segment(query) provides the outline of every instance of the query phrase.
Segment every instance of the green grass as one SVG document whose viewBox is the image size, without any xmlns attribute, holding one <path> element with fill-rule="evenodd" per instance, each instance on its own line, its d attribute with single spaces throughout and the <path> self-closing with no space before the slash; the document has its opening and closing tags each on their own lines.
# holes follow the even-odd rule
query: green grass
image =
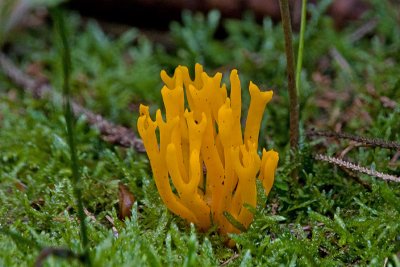
<svg viewBox="0 0 400 267">
<path fill-rule="evenodd" d="M 347 146 L 349 142 L 317 139 L 311 141 L 302 134 L 300 183 L 294 183 L 289 176 L 294 164 L 288 160 L 288 117 L 283 33 L 280 26 L 266 19 L 258 25 L 251 14 L 245 14 L 242 20 L 221 20 L 218 13 L 212 12 L 205 16 L 183 13 L 183 24 L 171 23 L 170 35 L 175 45 L 172 51 L 149 39 L 136 28 L 117 36 L 105 33 L 94 20 L 84 22 L 77 14 L 69 12 L 66 24 L 72 58 L 71 95 L 81 104 L 117 123 L 135 128 L 138 103 L 150 104 L 153 111 L 162 105 L 160 97 L 161 81 L 158 74 L 162 68 L 170 72 L 179 64 L 193 67 L 195 62 L 202 63 L 210 73 L 238 68 L 244 89 L 251 80 L 262 87 L 274 89 L 274 99 L 268 106 L 261 133 L 260 145 L 278 150 L 281 158 L 275 184 L 267 199 L 259 186 L 259 201 L 254 222 L 247 232 L 232 237 L 238 245 L 233 249 L 227 248 L 214 229 L 204 234 L 167 211 L 158 195 L 146 156 L 102 141 L 99 131 L 89 126 L 83 117 L 77 119 L 74 133 L 78 160 L 81 167 L 80 186 L 85 207 L 97 219 L 86 218 L 91 259 L 94 266 L 216 266 L 231 258 L 227 266 L 310 266 L 337 266 L 360 265 L 382 266 L 387 258 L 389 265 L 400 266 L 397 254 L 400 250 L 400 186 L 394 183 L 388 183 L 366 176 L 360 176 L 372 189 L 365 188 L 340 169 L 313 160 L 310 154 L 320 152 L 335 155 Z M 35 100 L 0 73 L 0 226 L 9 232 L 0 234 L 0 266 L 32 266 L 40 251 L 37 246 L 52 246 L 68 248 L 77 253 L 83 253 L 71 175 L 67 128 L 61 104 L 43 100 Z M 301 79 L 301 131 L 312 127 L 330 129 L 341 126 L 343 131 L 360 135 L 400 141 L 400 27 L 393 7 L 384 1 L 370 1 L 375 11 L 340 31 L 336 31 L 330 18 L 321 14 L 329 1 L 324 1 L 317 7 L 309 7 L 313 17 L 307 22 Z M 62 66 L 52 25 L 43 25 L 35 29 L 15 33 L 8 47 L 8 55 L 23 69 L 33 62 L 40 64 L 42 71 L 57 91 L 62 92 Z M 395 151 L 362 147 L 353 149 L 348 155 L 351 160 L 384 172 L 400 176 L 399 160 L 392 167 L 388 164 Z M 124 222 L 118 219 L 118 182 L 125 183 L 137 199 L 132 218 Z M 369 18 L 378 18 L 378 26 L 368 35 L 354 42 L 348 37 Z M 50 257 L 44 266 L 81 266 L 78 261 Z M 380 99 L 383 95 L 397 102 L 396 108 L 384 107 Z M 214 37 L 217 26 L 223 27 L 228 35 L 222 40 Z M 334 47 L 346 61 L 348 68 L 329 53 Z M 107 215 L 113 218 L 119 237 L 113 234 Z M 302 230 L 308 225 L 312 231 Z M 21 191 L 21 183 L 27 187 Z"/>
</svg>

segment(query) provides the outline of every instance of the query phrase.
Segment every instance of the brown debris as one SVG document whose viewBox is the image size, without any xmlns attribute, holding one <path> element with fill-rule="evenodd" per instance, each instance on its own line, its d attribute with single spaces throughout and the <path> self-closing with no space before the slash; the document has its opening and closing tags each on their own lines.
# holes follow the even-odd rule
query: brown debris
<svg viewBox="0 0 400 267">
<path fill-rule="evenodd" d="M 349 176 L 353 178 L 354 178 L 354 180 L 365 188 L 369 190 L 373 189 L 372 188 L 372 186 L 361 178 L 357 173 L 353 171 L 342 166 L 339 166 L 339 168 L 343 171 Z M 363 146 L 362 144 L 354 141 L 351 141 L 349 145 L 341 152 L 340 153 L 338 157 L 340 159 L 345 160 L 345 156 L 354 148 Z"/>
<path fill-rule="evenodd" d="M 134 195 L 130 192 L 128 187 L 125 185 L 121 183 L 119 183 L 119 189 L 118 193 L 119 199 L 119 219 L 123 220 L 127 217 L 130 218 L 131 216 L 131 212 L 132 206 L 135 200 L 135 199 Z"/>
<path fill-rule="evenodd" d="M 97 222 L 96 217 L 89 211 L 85 208 L 84 207 L 84 212 L 86 216 L 90 218 L 93 222 Z"/>
<path fill-rule="evenodd" d="M 346 59 L 340 52 L 337 48 L 333 47 L 334 48 L 331 48 L 329 52 L 331 56 L 343 70 L 347 73 L 351 75 L 352 74 L 352 70 L 350 65 Z"/>
<path fill-rule="evenodd" d="M 39 197 L 39 198 L 31 202 L 31 207 L 36 210 L 40 210 L 44 205 L 45 204 L 45 200 L 41 197 Z"/>
<path fill-rule="evenodd" d="M 275 200 L 274 198 L 271 202 L 271 215 L 276 215 L 278 214 L 279 204 L 279 200 L 275 198 Z"/>
<path fill-rule="evenodd" d="M 234 253 L 230 258 L 220 264 L 220 267 L 227 266 L 231 263 L 238 258 L 239 258 L 240 254 L 236 253 Z"/>
<path fill-rule="evenodd" d="M 395 101 L 391 99 L 386 96 L 381 96 L 377 93 L 375 88 L 372 84 L 368 83 L 366 86 L 367 93 L 373 97 L 374 98 L 379 98 L 380 101 L 383 106 L 383 107 L 387 108 L 394 109 L 397 107 L 398 103 Z"/>
<path fill-rule="evenodd" d="M 400 165 L 400 162 L 398 162 L 400 158 L 400 150 L 398 151 L 397 151 L 390 161 L 388 165 L 392 167 L 395 167 Z"/>
<path fill-rule="evenodd" d="M 44 67 L 42 62 L 37 62 L 39 61 L 35 62 L 34 62 L 28 65 L 26 69 L 26 73 L 29 75 L 42 83 L 46 83 L 49 81 L 44 73 Z"/>
<path fill-rule="evenodd" d="M 27 188 L 27 185 L 26 185 L 22 182 L 18 180 L 19 181 L 15 182 L 16 189 L 20 191 L 21 192 L 25 192 Z"/>
<path fill-rule="evenodd" d="M 346 102 L 347 101 L 350 99 L 350 94 L 347 92 L 339 92 L 331 90 L 325 90 L 322 95 L 317 98 L 316 101 L 316 106 L 322 108 L 326 109 L 330 109 L 334 104 L 338 100 Z"/>
<path fill-rule="evenodd" d="M 111 222 L 113 235 L 116 239 L 117 238 L 119 237 L 119 233 L 115 226 L 113 218 L 108 215 L 105 216 L 105 217 L 110 224 Z"/>
<path fill-rule="evenodd" d="M 378 24 L 378 20 L 377 19 L 373 19 L 366 22 L 366 23 L 362 25 L 352 33 L 349 37 L 350 42 L 353 43 L 361 39 L 365 36 L 369 34 L 375 29 Z"/>
<path fill-rule="evenodd" d="M 385 96 L 382 96 L 379 98 L 383 106 L 383 107 L 388 108 L 395 109 L 397 105 L 397 102 L 396 102 Z"/>
</svg>

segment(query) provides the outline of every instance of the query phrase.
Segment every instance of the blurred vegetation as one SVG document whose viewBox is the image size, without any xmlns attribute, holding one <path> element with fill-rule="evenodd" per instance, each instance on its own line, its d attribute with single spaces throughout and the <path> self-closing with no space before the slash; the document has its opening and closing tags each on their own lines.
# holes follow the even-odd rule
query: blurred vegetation
<svg viewBox="0 0 400 267">
<path fill-rule="evenodd" d="M 319 6 L 309 6 L 310 18 L 307 23 L 300 94 L 302 135 L 301 152 L 302 162 L 290 162 L 288 158 L 288 118 L 284 47 L 281 26 L 266 18 L 259 24 L 249 12 L 241 20 L 231 19 L 222 20 L 217 10 L 205 15 L 182 12 L 182 23 L 172 22 L 168 36 L 173 40 L 173 48 L 167 48 L 164 43 L 155 42 L 139 29 L 132 28 L 119 35 L 105 32 L 97 21 L 80 18 L 76 13 L 68 12 L 67 29 L 72 56 L 71 93 L 77 102 L 117 123 L 135 128 L 139 103 L 151 104 L 153 112 L 162 105 L 160 97 L 161 82 L 159 71 L 165 68 L 169 74 L 179 64 L 193 69 L 195 62 L 202 63 L 211 75 L 218 71 L 226 74 L 233 68 L 238 69 L 244 89 L 250 80 L 263 87 L 274 89 L 274 100 L 268 105 L 261 133 L 261 145 L 278 150 L 281 156 L 275 184 L 269 196 L 265 197 L 261 188 L 255 220 L 247 232 L 232 237 L 238 245 L 233 249 L 227 248 L 213 229 L 203 234 L 167 211 L 159 198 L 145 155 L 103 142 L 97 130 L 87 125 L 84 117 L 77 118 L 75 134 L 82 177 L 80 185 L 86 209 L 94 218 L 86 218 L 93 266 L 216 266 L 226 262 L 226 266 L 342 266 L 346 265 L 400 266 L 397 254 L 400 250 L 400 186 L 361 175 L 360 179 L 371 186 L 367 189 L 341 169 L 312 160 L 311 153 L 321 152 L 336 156 L 350 143 L 322 139 L 308 140 L 303 132 L 311 128 L 339 130 L 364 136 L 400 141 L 400 27 L 398 10 L 388 1 L 371 1 L 371 11 L 360 20 L 339 31 L 334 29 L 332 20 L 323 14 L 330 1 L 320 1 Z M 71 181 L 70 159 L 62 103 L 34 99 L 0 73 L 0 227 L 18 234 L 34 243 L 24 242 L 10 234 L 0 234 L 0 266 L 32 266 L 40 251 L 33 245 L 66 247 L 77 253 L 82 252 L 77 216 Z M 44 23 L 38 27 L 14 33 L 7 45 L 7 54 L 24 70 L 29 70 L 35 76 L 48 78 L 51 85 L 61 92 L 62 78 L 61 59 L 51 24 Z M 355 147 L 346 156 L 354 161 L 378 170 L 400 176 L 399 160 L 389 163 L 396 152 L 378 148 Z M 118 186 L 120 182 L 125 183 L 137 199 L 131 218 L 123 222 L 118 219 Z M 376 28 L 359 39 L 354 38 L 355 30 L 372 20 L 377 20 Z M 78 261 L 49 258 L 44 266 L 79 266 Z M 301 176 L 299 183 L 292 182 L 289 173 L 296 164 L 300 164 Z M 107 216 L 113 219 L 119 237 L 111 229 L 112 225 Z M 225 33 L 223 38 L 215 36 L 220 29 Z M 247 92 L 243 89 L 243 99 L 248 102 Z"/>
</svg>

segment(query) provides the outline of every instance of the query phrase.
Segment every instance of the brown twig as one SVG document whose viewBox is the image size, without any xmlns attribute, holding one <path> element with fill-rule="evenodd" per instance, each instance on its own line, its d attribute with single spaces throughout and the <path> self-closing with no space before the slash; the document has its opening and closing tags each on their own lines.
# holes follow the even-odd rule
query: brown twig
<svg viewBox="0 0 400 267">
<path fill-rule="evenodd" d="M 108 221 L 110 224 L 111 222 L 113 235 L 116 239 L 117 238 L 119 237 L 119 233 L 116 227 L 115 228 L 115 224 L 113 218 L 108 215 L 105 216 L 105 217 Z"/>
<path fill-rule="evenodd" d="M 359 147 L 360 145 L 359 143 L 351 142 L 349 146 L 348 146 L 339 154 L 338 158 L 342 159 L 352 150 L 354 149 L 352 148 Z"/>
<path fill-rule="evenodd" d="M 400 150 L 398 151 L 397 151 L 390 161 L 389 164 L 389 166 L 393 166 L 392 167 L 396 166 L 396 162 L 400 157 Z"/>
<path fill-rule="evenodd" d="M 373 189 L 372 188 L 372 186 L 368 183 L 366 181 L 362 180 L 360 176 L 355 172 L 342 166 L 340 166 L 338 167 L 348 175 L 353 178 L 354 178 L 354 180 L 365 188 L 369 190 Z M 362 144 L 358 143 L 352 141 L 349 146 L 344 149 L 339 155 L 338 158 L 343 160 L 346 155 L 354 148 L 357 147 L 362 146 Z"/>
<path fill-rule="evenodd" d="M 338 158 L 320 154 L 314 155 L 316 160 L 324 161 L 329 163 L 349 169 L 355 171 L 362 173 L 379 178 L 380 178 L 386 181 L 400 182 L 400 177 L 395 176 L 393 175 L 387 174 L 370 169 Z"/>
<path fill-rule="evenodd" d="M 89 124 L 99 129 L 103 139 L 108 142 L 124 147 L 131 147 L 140 152 L 145 152 L 144 147 L 141 139 L 137 137 L 132 130 L 123 126 L 115 124 L 107 120 L 99 114 L 94 113 L 75 102 L 72 102 L 72 110 L 75 116 L 85 116 Z M 44 99 L 48 97 L 57 101 L 62 99 L 61 95 L 56 92 L 49 84 L 43 82 L 43 80 L 39 81 L 34 79 L 23 72 L 16 67 L 7 56 L 0 52 L 0 67 L 7 77 L 24 90 L 32 94 L 36 99 Z"/>
<path fill-rule="evenodd" d="M 236 259 L 241 255 L 236 253 L 233 255 L 228 259 L 222 263 L 221 262 L 220 267 L 226 266 Z"/>
<path fill-rule="evenodd" d="M 361 39 L 366 35 L 370 33 L 375 29 L 378 24 L 378 19 L 372 19 L 368 21 L 360 27 L 355 30 L 354 32 L 349 35 L 349 39 L 351 43 L 353 43 Z"/>
<path fill-rule="evenodd" d="M 343 69 L 347 74 L 351 74 L 352 72 L 352 70 L 349 63 L 348 62 L 345 58 L 339 51 L 336 47 L 332 47 L 329 52 L 332 58 L 337 62 L 341 69 Z"/>
<path fill-rule="evenodd" d="M 362 186 L 366 189 L 368 190 L 372 190 L 372 186 L 367 182 L 363 180 L 362 179 L 356 172 L 354 172 L 351 170 L 341 166 L 338 167 L 350 177 L 352 177 L 355 181 L 356 182 Z"/>
<path fill-rule="evenodd" d="M 295 162 L 298 148 L 299 138 L 299 106 L 296 85 L 295 76 L 294 59 L 294 55 L 292 41 L 292 34 L 290 13 L 288 0 L 280 0 L 279 3 L 280 3 L 281 17 L 285 40 L 285 50 L 287 65 L 287 74 L 288 84 L 289 100 L 290 122 L 290 145 L 292 152 L 292 158 Z M 295 168 L 292 173 L 292 177 L 297 180 L 298 176 L 298 168 Z"/>
<path fill-rule="evenodd" d="M 329 137 L 340 139 L 345 139 L 350 140 L 366 145 L 374 147 L 379 147 L 389 149 L 393 149 L 400 150 L 400 143 L 399 143 L 392 141 L 387 141 L 382 139 L 374 138 L 368 138 L 360 136 L 350 134 L 346 133 L 339 133 L 328 131 L 321 131 L 311 130 L 307 132 L 307 136 L 310 137 L 316 136 Z"/>
<path fill-rule="evenodd" d="M 84 207 L 84 212 L 86 216 L 90 218 L 93 222 L 97 222 L 96 217 L 90 212 L 85 208 Z"/>
</svg>

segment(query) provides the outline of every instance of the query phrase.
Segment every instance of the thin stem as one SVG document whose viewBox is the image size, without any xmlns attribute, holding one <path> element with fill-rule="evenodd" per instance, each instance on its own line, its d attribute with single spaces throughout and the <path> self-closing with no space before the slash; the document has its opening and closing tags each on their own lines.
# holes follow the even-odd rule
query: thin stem
<svg viewBox="0 0 400 267">
<path fill-rule="evenodd" d="M 81 237 L 82 244 L 84 251 L 84 257 L 88 266 L 91 266 L 91 263 L 88 251 L 88 242 L 86 222 L 86 216 L 84 212 L 81 189 L 79 185 L 80 176 L 79 171 L 79 167 L 76 148 L 74 132 L 74 126 L 70 95 L 70 83 L 71 61 L 71 57 L 69 45 L 67 39 L 64 17 L 61 11 L 57 9 L 54 9 L 53 16 L 56 28 L 57 31 L 61 40 L 61 49 L 63 73 L 63 83 L 64 109 L 65 113 L 64 114 L 67 128 L 68 142 L 70 149 L 72 176 L 72 181 L 76 200 L 78 217 L 80 221 Z"/>
<path fill-rule="evenodd" d="M 296 82 L 297 94 L 300 95 L 300 82 L 301 78 L 302 62 L 303 58 L 304 42 L 304 37 L 305 29 L 306 23 L 305 25 L 306 19 L 306 10 L 307 0 L 303 0 L 302 2 L 301 17 L 301 23 L 299 41 L 298 55 L 297 59 L 296 70 Z"/>
<path fill-rule="evenodd" d="M 296 87 L 294 67 L 294 57 L 292 41 L 292 33 L 289 6 L 288 0 L 280 0 L 280 6 L 282 22 L 285 40 L 285 49 L 287 64 L 287 72 L 288 84 L 289 100 L 290 122 L 290 145 L 292 154 L 292 160 L 296 162 L 296 156 L 298 148 L 299 138 L 299 107 Z M 292 177 L 297 180 L 298 174 L 298 170 L 299 169 L 295 168 L 292 173 Z"/>
</svg>

